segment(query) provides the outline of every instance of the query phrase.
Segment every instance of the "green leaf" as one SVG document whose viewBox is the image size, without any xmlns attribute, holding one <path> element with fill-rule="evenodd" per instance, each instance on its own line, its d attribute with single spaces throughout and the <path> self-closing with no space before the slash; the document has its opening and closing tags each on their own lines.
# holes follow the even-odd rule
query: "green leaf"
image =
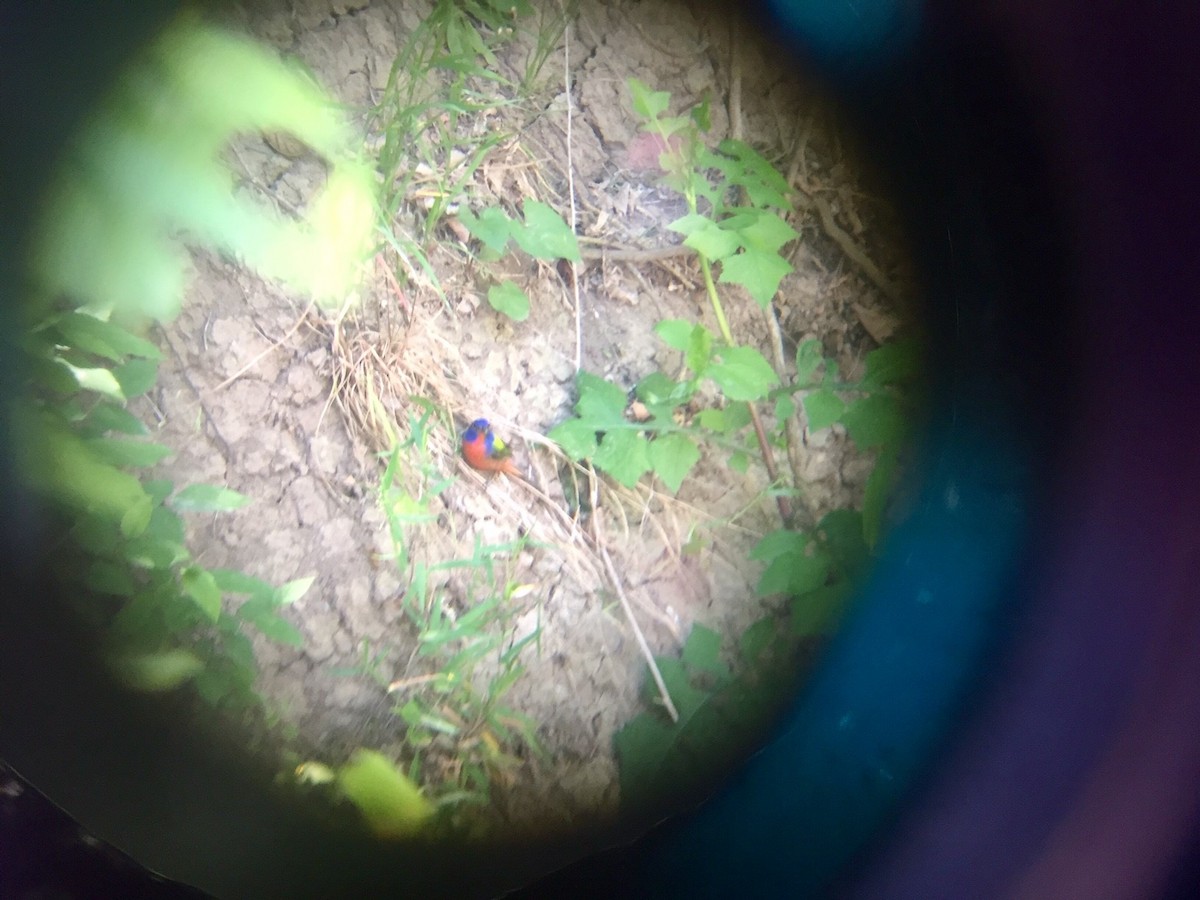
<svg viewBox="0 0 1200 900">
<path fill-rule="evenodd" d="M 280 606 L 293 604 L 304 596 L 315 581 L 315 575 L 300 578 L 287 582 L 274 591 L 274 602 Z"/>
<path fill-rule="evenodd" d="M 278 614 L 269 602 L 259 596 L 244 603 L 237 611 L 237 617 L 251 624 L 262 634 L 272 640 L 298 648 L 303 646 L 304 642 L 303 636 L 296 627 Z"/>
<path fill-rule="evenodd" d="M 592 457 L 597 448 L 596 430 L 594 426 L 585 421 L 578 419 L 570 419 L 551 429 L 547 436 L 551 440 L 559 444 L 569 457 L 576 460 L 582 460 Z"/>
<path fill-rule="evenodd" d="M 795 403 L 791 397 L 787 395 L 777 396 L 775 408 L 775 417 L 780 426 L 793 416 L 796 411 Z"/>
<path fill-rule="evenodd" d="M 83 313 L 73 312 L 62 316 L 54 322 L 54 327 L 63 337 L 66 345 L 119 362 L 127 356 L 138 356 L 158 360 L 161 354 L 155 345 L 114 324 Z"/>
<path fill-rule="evenodd" d="M 707 372 L 712 358 L 712 350 L 714 342 L 714 335 L 700 324 L 696 324 L 693 328 L 688 343 L 685 359 L 686 366 L 698 377 Z"/>
<path fill-rule="evenodd" d="M 513 236 L 522 249 L 536 258 L 547 260 L 566 259 L 572 261 L 581 261 L 581 257 L 576 236 L 558 213 L 550 206 L 540 201 L 526 200 L 523 206 L 525 226 L 522 230 L 514 230 Z"/>
<path fill-rule="evenodd" d="M 221 602 L 221 591 L 211 573 L 199 566 L 189 566 L 181 574 L 180 579 L 183 590 L 191 598 L 210 621 L 216 622 L 220 614 Z"/>
<path fill-rule="evenodd" d="M 629 428 L 606 432 L 593 458 L 594 464 L 609 474 L 626 488 L 632 488 L 643 474 L 651 468 L 648 451 L 648 443 L 643 436 Z"/>
<path fill-rule="evenodd" d="M 749 424 L 751 420 L 749 409 L 743 404 L 738 403 L 729 405 L 723 409 L 707 409 L 700 412 L 697 417 L 697 421 L 700 426 L 717 432 L 726 435 L 732 434 Z"/>
<path fill-rule="evenodd" d="M 88 568 L 84 581 L 88 588 L 99 593 L 110 595 L 131 597 L 135 593 L 136 587 L 127 567 L 105 560 L 94 560 Z"/>
<path fill-rule="evenodd" d="M 790 605 L 793 634 L 799 637 L 815 635 L 828 632 L 842 609 L 848 596 L 848 582 L 843 581 L 831 586 L 819 587 L 793 598 Z"/>
<path fill-rule="evenodd" d="M 743 451 L 738 451 L 730 455 L 728 461 L 728 465 L 731 470 L 741 474 L 745 474 L 749 466 L 749 457 L 747 453 Z"/>
<path fill-rule="evenodd" d="M 653 91 L 641 81 L 635 78 L 630 78 L 627 83 L 630 91 L 633 109 L 636 115 L 643 120 L 654 120 L 667 111 L 670 100 L 670 93 L 663 91 Z"/>
<path fill-rule="evenodd" d="M 597 376 L 582 370 L 577 375 L 576 381 L 579 395 L 575 408 L 579 416 L 600 430 L 607 426 L 625 424 L 624 412 L 627 404 L 627 394 L 623 389 Z"/>
<path fill-rule="evenodd" d="M 689 214 L 669 224 L 668 228 L 686 235 L 684 244 L 713 261 L 723 260 L 738 250 L 743 245 L 738 233 L 724 229 L 707 217 L 697 214 Z"/>
<path fill-rule="evenodd" d="M 700 453 L 695 443 L 684 434 L 670 433 L 658 437 L 649 444 L 648 456 L 651 467 L 671 493 L 677 492 L 686 476 L 700 458 Z"/>
<path fill-rule="evenodd" d="M 718 145 L 719 152 L 735 159 L 741 165 L 729 168 L 731 184 L 744 186 L 750 201 L 755 207 L 770 206 L 785 210 L 790 206 L 786 196 L 791 190 L 786 180 L 771 164 L 749 145 L 740 140 L 726 139 Z"/>
<path fill-rule="evenodd" d="M 157 363 L 147 359 L 132 359 L 115 369 L 114 373 L 125 399 L 131 399 L 142 395 L 155 385 L 157 377 Z"/>
<path fill-rule="evenodd" d="M 242 508 L 252 502 L 251 498 L 226 488 L 201 484 L 187 486 L 170 499 L 170 506 L 180 513 L 198 512 L 227 512 Z"/>
<path fill-rule="evenodd" d="M 82 389 L 96 392 L 115 400 L 123 402 L 127 397 L 118 378 L 108 368 L 83 368 L 74 366 L 59 358 L 58 363 L 63 367 L 68 370 L 77 385 Z"/>
<path fill-rule="evenodd" d="M 777 214 L 761 210 L 755 210 L 756 214 L 746 226 L 738 229 L 738 233 L 744 246 L 770 254 L 776 254 L 783 245 L 799 237 L 798 233 Z"/>
<path fill-rule="evenodd" d="M 509 239 L 517 227 L 502 210 L 496 207 L 486 207 L 477 217 L 464 209 L 459 214 L 459 219 L 473 236 L 475 237 L 498 257 L 504 253 Z"/>
<path fill-rule="evenodd" d="M 827 513 L 817 525 L 816 532 L 843 577 L 851 580 L 864 571 L 869 561 L 869 548 L 864 539 L 864 515 L 852 509 L 838 509 Z"/>
<path fill-rule="evenodd" d="M 661 321 L 653 329 L 669 347 L 684 353 L 689 347 L 694 325 L 691 321 L 682 319 L 670 319 Z"/>
<path fill-rule="evenodd" d="M 836 422 L 846 409 L 845 403 L 831 390 L 827 388 L 821 388 L 806 395 L 803 400 L 803 404 L 808 420 L 808 428 L 812 431 L 817 431 L 830 426 Z"/>
<path fill-rule="evenodd" d="M 530 311 L 530 300 L 526 293 L 511 280 L 506 280 L 498 284 L 489 287 L 487 297 L 489 304 L 496 310 L 517 322 L 523 322 L 528 318 Z"/>
<path fill-rule="evenodd" d="M 719 361 L 706 367 L 705 374 L 715 382 L 729 399 L 743 401 L 754 401 L 766 396 L 770 389 L 779 382 L 777 374 L 761 353 L 750 347 L 725 347 L 717 350 Z"/>
<path fill-rule="evenodd" d="M 793 596 L 813 590 L 824 585 L 830 571 L 830 560 L 827 554 L 819 551 L 812 554 L 785 554 L 777 557 L 770 563 L 760 579 L 756 592 L 758 596 L 767 596 L 775 594 L 787 594 Z"/>
<path fill-rule="evenodd" d="M 209 570 L 220 589 L 226 593 L 237 594 L 246 594 L 266 596 L 273 596 L 275 589 L 268 583 L 236 570 L 219 568 Z"/>
<path fill-rule="evenodd" d="M 859 400 L 850 405 L 839 420 L 846 426 L 849 436 L 861 450 L 887 446 L 898 446 L 905 433 L 904 422 L 896 399 L 889 394 L 875 393 Z"/>
<path fill-rule="evenodd" d="M 716 677 L 718 686 L 729 680 L 731 674 L 728 668 L 719 658 L 721 638 L 718 633 L 700 624 L 695 624 L 689 634 L 681 653 L 681 660 L 688 666 Z"/>
<path fill-rule="evenodd" d="M 101 460 L 121 467 L 148 467 L 153 466 L 174 452 L 161 444 L 117 438 L 101 437 L 85 441 L 85 446 Z"/>
<path fill-rule="evenodd" d="M 921 359 L 919 342 L 912 340 L 903 340 L 884 345 L 868 353 L 866 357 L 866 373 L 862 380 L 862 389 L 870 391 L 889 385 L 905 384 L 914 380 L 919 375 Z"/>
<path fill-rule="evenodd" d="M 750 560 L 771 561 L 781 556 L 792 554 L 802 555 L 809 541 L 808 537 L 805 533 L 792 530 L 782 529 L 766 534 L 752 549 L 749 555 Z"/>
<path fill-rule="evenodd" d="M 357 806 L 377 836 L 384 839 L 403 839 L 417 834 L 434 813 L 434 808 L 422 795 L 418 786 L 399 770 L 384 755 L 365 749 L 358 749 L 338 773 L 338 784 L 343 794 Z"/>
<path fill-rule="evenodd" d="M 175 689 L 204 670 L 204 662 L 193 652 L 183 649 L 172 649 L 154 653 L 122 655 L 110 659 L 110 664 L 120 679 L 133 689 L 148 692 L 161 692 Z"/>
<path fill-rule="evenodd" d="M 801 386 L 810 382 L 814 373 L 823 361 L 823 345 L 819 339 L 809 339 L 800 343 L 797 348 L 795 361 L 797 386 Z"/>
<path fill-rule="evenodd" d="M 103 402 L 97 404 L 89 413 L 86 419 L 88 428 L 99 434 L 112 431 L 134 436 L 145 436 L 148 432 L 146 426 L 135 416 L 123 407 L 112 403 Z"/>
<path fill-rule="evenodd" d="M 719 282 L 741 284 L 760 307 L 765 309 L 774 296 L 784 276 L 793 271 L 793 267 L 777 253 L 748 248 L 743 252 L 723 260 Z"/>
</svg>

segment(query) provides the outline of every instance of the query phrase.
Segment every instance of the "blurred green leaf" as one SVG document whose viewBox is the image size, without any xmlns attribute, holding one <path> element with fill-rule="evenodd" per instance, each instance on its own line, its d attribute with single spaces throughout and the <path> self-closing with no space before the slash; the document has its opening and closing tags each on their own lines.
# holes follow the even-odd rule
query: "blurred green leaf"
<svg viewBox="0 0 1200 900">
<path fill-rule="evenodd" d="M 797 373 L 797 385 L 802 386 L 809 383 L 816 370 L 823 362 L 823 347 L 821 341 L 817 339 L 809 339 L 802 342 L 797 346 L 795 362 Z"/>
<path fill-rule="evenodd" d="M 648 443 L 642 435 L 629 429 L 622 429 L 606 433 L 592 459 L 594 464 L 627 488 L 632 488 L 643 474 L 651 468 L 648 451 Z"/>
<path fill-rule="evenodd" d="M 153 653 L 112 656 L 110 663 L 116 673 L 127 685 L 136 690 L 148 692 L 162 692 L 174 689 L 193 678 L 204 669 L 204 663 L 194 652 L 184 649 L 173 649 Z"/>
<path fill-rule="evenodd" d="M 895 396 L 883 393 L 874 393 L 854 402 L 846 410 L 840 420 L 845 426 L 850 437 L 861 450 L 898 445 L 905 434 L 905 425 Z"/>
<path fill-rule="evenodd" d="M 623 425 L 625 421 L 624 413 L 627 403 L 627 394 L 623 389 L 585 371 L 579 371 L 576 380 L 579 396 L 576 406 L 578 416 L 595 426 L 595 430 L 602 430 L 607 426 Z"/>
<path fill-rule="evenodd" d="M 290 605 L 296 602 L 306 594 L 315 581 L 316 575 L 299 578 L 286 583 L 274 591 L 274 600 L 279 605 Z"/>
<path fill-rule="evenodd" d="M 221 591 L 211 573 L 199 566 L 189 566 L 181 573 L 180 580 L 184 592 L 191 598 L 210 621 L 216 622 L 220 613 L 221 605 Z"/>
<path fill-rule="evenodd" d="M 526 200 L 523 206 L 525 225 L 523 229 L 515 230 L 513 236 L 522 249 L 536 258 L 553 261 L 559 259 L 581 261 L 581 257 L 576 236 L 558 213 L 550 206 L 540 201 Z"/>
<path fill-rule="evenodd" d="M 812 431 L 817 431 L 830 426 L 836 422 L 846 409 L 845 403 L 831 390 L 827 388 L 821 388 L 806 395 L 803 400 L 803 404 L 808 421 L 808 428 Z"/>
<path fill-rule="evenodd" d="M 729 399 L 742 401 L 753 401 L 763 398 L 779 380 L 773 368 L 757 350 L 747 347 L 724 347 L 715 352 L 719 361 L 708 366 L 704 373 L 717 384 Z"/>
<path fill-rule="evenodd" d="M 653 91 L 641 81 L 635 78 L 629 78 L 628 82 L 634 113 L 643 120 L 651 120 L 656 119 L 668 110 L 670 99 L 670 93 L 665 91 Z"/>
<path fill-rule="evenodd" d="M 85 441 L 85 445 L 99 460 L 123 467 L 152 467 L 174 452 L 169 448 L 155 443 L 107 437 L 99 437 Z"/>
<path fill-rule="evenodd" d="M 420 789 L 389 760 L 377 752 L 361 749 L 355 751 L 350 761 L 338 771 L 338 785 L 345 796 L 358 807 L 377 836 L 386 839 L 403 839 L 417 834 L 433 814 L 434 808 L 421 794 Z"/>
<path fill-rule="evenodd" d="M 498 284 L 490 286 L 487 294 L 489 304 L 496 310 L 517 322 L 523 322 L 528 318 L 530 311 L 530 300 L 526 293 L 512 281 L 506 280 Z"/>
<path fill-rule="evenodd" d="M 676 493 L 688 473 L 699 460 L 700 452 L 693 440 L 681 433 L 670 433 L 658 436 L 650 443 L 647 451 L 651 467 L 671 493 Z"/>
<path fill-rule="evenodd" d="M 727 257 L 722 261 L 719 282 L 739 284 L 743 286 L 758 305 L 765 309 L 773 298 L 784 276 L 793 271 L 793 267 L 777 253 L 764 251 L 754 248 L 748 248 L 739 254 Z"/>
<path fill-rule="evenodd" d="M 654 330 L 669 347 L 679 351 L 684 352 L 688 349 L 694 327 L 694 323 L 688 320 L 680 319 L 669 319 L 660 321 L 655 325 Z"/>
<path fill-rule="evenodd" d="M 590 458 L 594 455 L 597 447 L 596 430 L 594 426 L 581 419 L 569 419 L 550 430 L 547 436 L 551 440 L 559 444 L 567 455 L 572 459 L 579 460 Z"/>
<path fill-rule="evenodd" d="M 201 484 L 195 484 L 182 489 L 170 499 L 170 506 L 180 513 L 200 512 L 227 512 L 242 508 L 252 502 L 251 498 L 227 488 Z"/>
<path fill-rule="evenodd" d="M 117 368 L 113 373 L 120 386 L 124 398 L 131 399 L 141 396 L 153 387 L 157 379 L 157 363 L 147 359 L 132 359 Z"/>
</svg>

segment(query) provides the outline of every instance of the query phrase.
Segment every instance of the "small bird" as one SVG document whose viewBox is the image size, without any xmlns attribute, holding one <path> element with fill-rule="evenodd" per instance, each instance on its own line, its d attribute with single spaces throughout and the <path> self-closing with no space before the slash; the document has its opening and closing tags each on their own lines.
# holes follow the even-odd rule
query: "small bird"
<svg viewBox="0 0 1200 900">
<path fill-rule="evenodd" d="M 466 462 L 475 469 L 487 472 L 501 472 L 514 477 L 523 477 L 511 457 L 511 451 L 503 441 L 495 435 L 490 423 L 485 419 L 475 419 L 462 435 L 462 454 Z"/>
</svg>

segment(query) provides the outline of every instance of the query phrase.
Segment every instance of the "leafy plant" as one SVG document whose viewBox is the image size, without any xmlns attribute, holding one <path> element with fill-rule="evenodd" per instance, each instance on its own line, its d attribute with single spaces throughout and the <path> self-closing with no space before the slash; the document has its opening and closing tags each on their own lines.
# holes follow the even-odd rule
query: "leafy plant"
<svg viewBox="0 0 1200 900">
<path fill-rule="evenodd" d="M 426 403 L 421 415 L 409 415 L 409 436 L 388 454 L 388 464 L 381 480 L 379 496 L 393 543 L 393 561 L 406 581 L 403 609 L 416 634 L 416 649 L 408 659 L 404 676 L 393 680 L 386 675 L 387 655 L 365 649 L 361 670 L 395 697 L 393 712 L 405 722 L 406 776 L 424 787 L 449 820 L 465 827 L 468 821 L 457 812 L 465 806 L 487 804 L 495 779 L 506 780 L 523 762 L 517 754 L 523 746 L 538 755 L 544 754 L 536 736 L 536 722 L 503 704 L 504 697 L 525 672 L 519 657 L 540 637 L 540 627 L 517 639 L 510 621 L 515 600 L 529 593 L 528 587 L 514 583 L 503 571 L 525 546 L 524 539 L 500 545 L 484 545 L 477 540 L 469 557 L 431 562 L 412 552 L 416 534 L 433 520 L 428 503 L 453 482 L 439 475 L 427 452 L 434 408 Z M 464 594 L 457 603 L 434 585 L 445 572 L 456 572 Z"/>
<path fill-rule="evenodd" d="M 742 633 L 728 663 L 721 653 L 721 636 L 700 624 L 694 625 L 679 658 L 661 657 L 655 659 L 680 717 L 670 722 L 647 685 L 646 697 L 651 708 L 632 718 L 613 738 L 620 768 L 622 808 L 635 818 L 679 803 L 710 785 L 762 740 L 782 707 L 790 700 L 822 637 L 834 627 L 851 589 L 866 569 L 870 557 L 862 537 L 861 513 L 838 509 L 825 516 L 811 535 L 782 531 L 766 536 L 753 555 L 770 563 L 757 588 L 760 595 L 786 593 L 791 597 L 783 612 L 758 619 Z"/>
<path fill-rule="evenodd" d="M 138 332 L 147 320 L 168 321 L 180 308 L 186 271 L 181 236 L 238 254 L 264 274 L 277 277 L 325 301 L 342 297 L 356 275 L 373 221 L 369 173 L 349 158 L 347 131 L 315 84 L 251 43 L 182 18 L 128 70 L 66 155 L 40 216 L 31 260 L 23 351 L 30 391 L 14 408 L 15 447 L 24 479 L 49 505 L 64 534 L 60 576 L 71 581 L 79 612 L 103 634 L 107 659 L 115 671 L 136 689 L 162 691 L 190 682 L 204 700 L 241 709 L 256 707 L 254 655 L 246 627 L 293 646 L 301 642 L 300 634 L 280 613 L 313 583 L 310 577 L 277 588 L 238 572 L 206 569 L 188 551 L 182 515 L 233 512 L 250 500 L 222 486 L 192 485 L 178 491 L 167 481 L 148 479 L 137 471 L 161 461 L 170 449 L 144 439 L 149 432 L 127 405 L 155 385 L 159 351 Z M 281 221 L 266 210 L 234 199 L 231 174 L 220 164 L 219 152 L 235 133 L 253 129 L 290 131 L 332 162 L 329 183 L 302 221 Z"/>
</svg>

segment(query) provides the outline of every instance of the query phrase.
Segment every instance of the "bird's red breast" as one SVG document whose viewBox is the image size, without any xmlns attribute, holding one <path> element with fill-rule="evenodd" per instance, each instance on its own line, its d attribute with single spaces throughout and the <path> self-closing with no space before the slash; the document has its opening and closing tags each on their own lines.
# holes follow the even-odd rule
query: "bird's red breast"
<svg viewBox="0 0 1200 900">
<path fill-rule="evenodd" d="M 462 453 L 465 461 L 475 469 L 488 472 L 502 472 L 513 477 L 523 477 L 509 454 L 507 447 L 495 437 L 490 425 L 486 420 L 478 419 L 471 423 L 462 436 Z"/>
</svg>

